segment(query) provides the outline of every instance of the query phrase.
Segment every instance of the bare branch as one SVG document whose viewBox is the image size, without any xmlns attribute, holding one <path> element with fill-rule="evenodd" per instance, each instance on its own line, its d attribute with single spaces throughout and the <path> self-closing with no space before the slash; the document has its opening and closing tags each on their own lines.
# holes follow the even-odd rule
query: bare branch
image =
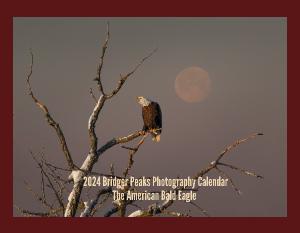
<svg viewBox="0 0 300 233">
<path fill-rule="evenodd" d="M 133 212 L 129 215 L 127 216 L 130 217 L 136 217 L 149 216 L 149 215 L 147 211 L 139 210 L 137 210 Z"/>
<path fill-rule="evenodd" d="M 130 170 L 133 165 L 134 162 L 133 157 L 139 149 L 142 144 L 143 144 L 145 140 L 148 135 L 148 133 L 146 133 L 139 142 L 136 147 L 132 148 L 124 146 L 121 147 L 129 150 L 129 158 L 128 165 L 124 172 L 123 173 L 124 177 L 128 177 L 127 176 Z"/>
<path fill-rule="evenodd" d="M 190 204 L 194 206 L 201 211 L 201 213 L 207 217 L 211 217 L 210 216 L 207 211 L 202 208 L 197 204 L 196 203 L 191 201 L 190 203 L 189 201 Z"/>
<path fill-rule="evenodd" d="M 227 178 L 232 188 L 236 191 L 238 195 L 240 195 L 243 193 L 240 191 L 241 190 L 237 188 L 233 181 L 231 177 L 229 176 L 223 171 L 216 166 L 215 168 L 221 175 L 223 177 Z"/>
<path fill-rule="evenodd" d="M 80 217 L 87 217 L 91 216 L 91 215 L 95 208 L 98 202 L 100 197 L 105 194 L 110 193 L 111 193 L 112 189 L 111 187 L 107 187 L 109 188 L 101 189 L 99 190 L 97 194 L 95 199 L 94 199 L 89 202 L 85 202 L 85 208 L 83 212 L 81 213 Z"/>
<path fill-rule="evenodd" d="M 239 145 L 239 144 L 244 143 L 249 140 L 252 139 L 253 139 L 260 135 L 264 135 L 261 133 L 254 133 L 252 134 L 247 137 L 246 138 L 237 140 L 237 141 L 225 148 L 225 150 L 221 152 L 219 156 L 216 161 L 217 164 L 221 159 L 222 159 L 225 154 L 231 150 Z"/>
<path fill-rule="evenodd" d="M 141 130 L 140 130 L 138 131 L 137 131 L 124 137 L 114 138 L 109 141 L 106 143 L 101 147 L 97 150 L 97 156 L 99 156 L 105 152 L 105 151 L 118 144 L 123 144 L 131 141 L 141 136 L 145 135 L 145 131 Z"/>
<path fill-rule="evenodd" d="M 111 169 L 111 173 L 109 174 L 101 173 L 92 171 L 90 172 L 86 172 L 86 170 L 83 170 L 79 168 L 75 168 L 78 170 L 86 173 L 86 175 L 95 175 L 107 177 L 115 177 L 119 179 L 121 179 L 124 177 L 114 175 L 114 171 L 113 173 Z M 44 162 L 44 163 L 49 169 L 50 170 L 54 172 L 53 169 L 55 170 L 59 170 L 67 172 L 72 172 L 73 170 L 62 168 L 45 161 Z M 56 176 L 56 178 L 66 183 L 69 183 L 70 181 L 62 179 L 60 176 Z M 113 169 L 113 166 L 110 168 Z"/>
<path fill-rule="evenodd" d="M 44 113 L 46 118 L 49 125 L 54 128 L 56 132 L 60 142 L 62 150 L 64 154 L 68 164 L 69 168 L 72 169 L 74 168 L 74 164 L 70 153 L 63 133 L 59 125 L 53 118 L 45 105 L 38 100 L 33 93 L 30 81 L 33 71 L 33 61 L 34 59 L 32 51 L 30 51 L 31 57 L 31 61 L 30 70 L 26 80 L 27 85 L 29 93 L 33 100 L 36 104 Z"/>
<path fill-rule="evenodd" d="M 51 176 L 53 180 L 58 187 L 59 188 L 58 193 L 60 199 L 63 200 L 63 194 L 64 190 L 66 190 L 65 184 L 69 183 L 69 181 L 62 179 L 60 175 L 57 174 L 55 170 L 51 167 L 47 165 L 43 162 L 43 164 L 45 164 L 47 169 L 49 170 L 48 174 L 50 175 L 48 176 Z"/>
<path fill-rule="evenodd" d="M 95 155 L 96 153 L 98 143 L 98 139 L 95 132 L 95 125 L 98 119 L 99 114 L 105 102 L 105 98 L 103 94 L 98 100 L 91 115 L 89 119 L 88 125 L 88 129 L 90 140 L 90 154 Z"/>
<path fill-rule="evenodd" d="M 171 211 L 165 211 L 161 214 L 163 214 L 176 217 L 189 217 L 189 215 L 188 214 L 184 214 L 179 212 Z"/>
<path fill-rule="evenodd" d="M 45 201 L 46 199 L 45 188 L 44 179 L 44 175 L 42 171 L 41 172 L 41 187 L 42 197 Z"/>
<path fill-rule="evenodd" d="M 116 206 L 107 211 L 104 215 L 104 217 L 109 217 L 118 212 L 119 211 L 119 207 Z"/>
<path fill-rule="evenodd" d="M 44 176 L 45 176 L 49 184 L 49 186 L 52 190 L 53 191 L 58 202 L 62 209 L 64 210 L 64 206 L 63 201 L 60 195 L 59 194 L 59 193 L 54 186 L 50 178 L 47 173 L 44 169 L 42 163 L 38 161 L 36 157 L 35 157 L 31 151 L 30 152 L 31 154 L 35 162 L 36 162 Z"/>
<path fill-rule="evenodd" d="M 253 175 L 259 178 L 262 176 L 260 176 L 255 174 L 239 168 L 226 164 L 220 162 L 220 161 L 226 153 L 230 151 L 234 148 L 250 139 L 252 139 L 259 135 L 264 135 L 261 133 L 254 133 L 244 139 L 240 139 L 235 142 L 227 147 L 226 148 L 225 150 L 221 152 L 217 159 L 213 161 L 206 167 L 198 172 L 197 173 L 193 178 L 193 179 L 197 179 L 202 176 L 206 174 L 213 169 L 215 169 L 222 172 L 223 176 L 225 173 L 216 167 L 219 165 L 227 166 L 240 171 L 248 175 Z M 141 210 L 140 209 L 139 214 L 149 214 L 150 216 L 160 214 L 167 210 L 166 209 L 170 207 L 174 202 L 173 200 L 167 200 L 161 205 L 150 205 L 147 210 Z M 179 187 L 175 189 L 176 193 L 180 190 L 186 190 L 182 187 Z M 232 186 L 239 191 L 235 186 L 232 181 L 230 177 L 229 179 L 230 181 Z M 152 207 L 150 208 L 151 212 L 149 212 L 149 207 Z M 133 213 L 132 213 L 131 215 L 137 215 Z"/>
<path fill-rule="evenodd" d="M 215 168 L 216 166 L 220 164 L 220 160 L 224 157 L 223 156 L 234 148 L 235 148 L 239 145 L 249 140 L 249 139 L 253 139 L 260 135 L 264 135 L 261 133 L 254 133 L 243 139 L 236 140 L 233 144 L 232 144 L 226 147 L 225 150 L 222 151 L 216 160 L 212 161 L 209 165 L 197 173 L 194 177 L 194 179 L 201 177 L 207 173 L 211 170 Z"/>
<path fill-rule="evenodd" d="M 52 209 L 48 212 L 38 212 L 26 210 L 19 207 L 15 205 L 13 206 L 21 213 L 25 216 L 43 217 L 59 216 L 58 215 L 58 213 L 63 211 L 62 210 L 61 208 L 56 209 Z"/>
<path fill-rule="evenodd" d="M 110 93 L 112 94 L 106 95 L 107 100 L 108 99 L 109 99 L 113 97 L 113 96 L 117 94 L 124 84 L 129 77 L 136 72 L 141 65 L 157 51 L 157 48 L 155 49 L 141 60 L 134 68 L 133 70 L 128 73 L 124 76 L 120 74 L 120 80 L 118 82 L 117 87 Z"/>
<path fill-rule="evenodd" d="M 101 73 L 104 61 L 104 59 L 107 47 L 108 47 L 108 43 L 110 36 L 109 26 L 109 22 L 107 22 L 107 27 L 106 38 L 104 43 L 102 47 L 102 53 L 100 58 L 100 62 L 97 69 L 97 77 L 93 80 L 97 81 L 98 87 L 100 92 L 105 96 L 105 94 L 103 88 L 101 77 Z"/>
<path fill-rule="evenodd" d="M 112 193 L 107 193 L 105 197 L 104 196 L 103 200 L 100 201 L 95 207 L 92 211 L 90 215 L 90 216 L 94 216 L 98 210 L 103 204 L 104 203 L 108 200 L 111 194 Z"/>
<path fill-rule="evenodd" d="M 44 217 L 49 217 L 50 215 L 50 213 L 48 212 L 35 212 L 23 209 L 15 205 L 14 206 L 15 208 L 25 216 L 29 216 Z"/>
<path fill-rule="evenodd" d="M 114 171 L 114 165 L 112 162 L 110 165 L 110 170 L 111 176 L 114 176 L 115 172 Z"/>
<path fill-rule="evenodd" d="M 42 205 L 49 209 L 53 209 L 53 206 L 47 202 L 48 201 L 34 191 L 28 182 L 24 180 L 25 187 L 36 199 L 42 203 Z"/>
<path fill-rule="evenodd" d="M 104 215 L 104 217 L 110 217 L 114 214 L 120 211 L 120 206 L 118 205 L 119 206 L 115 206 L 107 211 Z M 131 200 L 127 200 L 125 203 L 125 205 L 129 205 L 135 201 Z"/>
<path fill-rule="evenodd" d="M 263 176 L 257 174 L 253 172 L 240 168 L 236 167 L 232 165 L 220 162 L 217 164 L 220 165 L 228 167 L 232 169 L 237 170 L 246 175 L 253 176 L 260 179 L 263 179 Z"/>
</svg>

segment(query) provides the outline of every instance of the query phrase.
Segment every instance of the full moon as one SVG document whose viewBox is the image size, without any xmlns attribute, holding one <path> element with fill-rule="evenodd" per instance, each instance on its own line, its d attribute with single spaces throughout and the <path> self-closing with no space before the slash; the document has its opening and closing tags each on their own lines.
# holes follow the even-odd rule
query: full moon
<svg viewBox="0 0 300 233">
<path fill-rule="evenodd" d="M 203 100 L 207 97 L 211 90 L 211 82 L 208 73 L 203 69 L 199 67 L 190 67 L 181 71 L 177 76 L 175 82 L 175 89 L 177 96 L 186 102 L 190 103 L 194 103 L 199 102 Z"/>
</svg>

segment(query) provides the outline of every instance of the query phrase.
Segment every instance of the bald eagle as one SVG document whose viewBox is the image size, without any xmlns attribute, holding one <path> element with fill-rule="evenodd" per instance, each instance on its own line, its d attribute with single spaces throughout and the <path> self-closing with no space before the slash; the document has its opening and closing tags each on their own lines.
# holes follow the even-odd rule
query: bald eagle
<svg viewBox="0 0 300 233">
<path fill-rule="evenodd" d="M 137 97 L 138 103 L 143 106 L 142 107 L 142 114 L 144 123 L 143 130 L 147 132 L 150 132 L 152 136 L 152 140 L 158 142 L 160 141 L 160 135 L 162 131 L 162 115 L 161 111 L 160 106 L 157 102 L 152 101 L 140 96 L 141 97 Z"/>
</svg>

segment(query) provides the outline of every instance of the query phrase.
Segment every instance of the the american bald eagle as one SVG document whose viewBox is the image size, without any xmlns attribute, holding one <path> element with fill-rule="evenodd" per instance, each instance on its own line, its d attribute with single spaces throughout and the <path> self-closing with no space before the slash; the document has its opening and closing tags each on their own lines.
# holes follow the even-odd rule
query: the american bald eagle
<svg viewBox="0 0 300 233">
<path fill-rule="evenodd" d="M 142 114 L 144 123 L 143 130 L 151 133 L 152 137 L 152 140 L 158 142 L 160 141 L 160 135 L 162 131 L 162 115 L 161 110 L 159 104 L 153 101 L 147 99 L 141 96 L 137 97 L 138 103 L 143 106 L 142 107 Z"/>
</svg>

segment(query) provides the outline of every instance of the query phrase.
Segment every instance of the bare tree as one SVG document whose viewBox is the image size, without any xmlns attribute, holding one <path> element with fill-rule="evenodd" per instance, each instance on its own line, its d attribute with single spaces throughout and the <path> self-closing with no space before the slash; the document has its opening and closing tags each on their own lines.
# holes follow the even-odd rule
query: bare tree
<svg viewBox="0 0 300 233">
<path fill-rule="evenodd" d="M 33 159 L 38 166 L 41 176 L 41 191 L 37 192 L 32 189 L 29 182 L 25 182 L 26 189 L 37 199 L 46 210 L 45 212 L 36 212 L 28 210 L 15 206 L 23 215 L 30 216 L 39 216 L 44 217 L 51 216 L 55 216 L 76 217 L 74 216 L 89 217 L 94 216 L 104 203 L 111 199 L 113 191 L 113 187 L 107 187 L 99 189 L 96 193 L 94 198 L 83 201 L 82 192 L 84 185 L 84 178 L 89 175 L 94 175 L 121 178 L 127 178 L 134 163 L 133 158 L 145 141 L 149 133 L 142 130 L 136 131 L 125 136 L 115 137 L 101 145 L 98 145 L 98 138 L 95 130 L 97 121 L 106 101 L 115 97 L 122 88 L 127 80 L 142 66 L 144 62 L 156 52 L 156 48 L 141 60 L 131 71 L 121 76 L 116 86 L 112 91 L 104 90 L 102 82 L 102 69 L 110 37 L 109 24 L 107 24 L 106 38 L 103 46 L 97 70 L 97 75 L 95 79 L 100 95 L 98 99 L 91 88 L 90 93 L 95 102 L 95 105 L 90 115 L 88 122 L 89 146 L 89 151 L 83 163 L 79 166 L 73 161 L 72 156 L 70 152 L 63 132 L 60 126 L 49 111 L 46 105 L 37 98 L 32 89 L 31 82 L 31 78 L 33 73 L 34 55 L 30 50 L 31 60 L 30 70 L 26 80 L 29 95 L 40 110 L 41 109 L 47 122 L 56 132 L 63 153 L 66 161 L 66 167 L 59 167 L 48 162 L 45 158 L 44 153 L 37 154 L 30 152 Z M 167 216 L 189 216 L 189 214 L 172 211 L 167 210 L 173 205 L 174 200 L 168 200 L 161 203 L 162 204 L 153 203 L 146 208 L 140 207 L 135 201 L 129 200 L 111 201 L 111 207 L 105 211 L 104 216 L 109 217 L 117 213 L 121 216 L 135 217 L 140 216 L 169 215 Z M 102 154 L 113 147 L 120 144 L 125 144 L 132 141 L 137 138 L 141 138 L 134 148 L 124 145 L 121 147 L 127 150 L 129 155 L 128 164 L 122 175 L 115 175 L 113 164 L 109 175 L 93 171 L 94 166 L 99 160 Z M 238 140 L 227 147 L 209 164 L 193 176 L 194 180 L 203 176 L 212 170 L 219 172 L 222 177 L 226 177 L 235 191 L 240 192 L 232 180 L 221 168 L 226 167 L 257 178 L 263 178 L 255 173 L 223 162 L 223 158 L 226 154 L 239 145 L 263 133 L 254 133 L 244 139 Z M 136 188 L 127 183 L 121 187 L 117 187 L 117 190 L 125 194 L 130 190 L 134 190 Z M 203 215 L 208 216 L 207 212 L 194 202 L 189 203 L 200 210 Z M 55 199 L 50 202 L 46 188 L 50 189 Z M 132 206 L 138 209 L 130 213 L 126 214 L 128 206 Z M 187 190 L 183 187 L 175 187 L 176 195 L 181 190 Z"/>
</svg>

